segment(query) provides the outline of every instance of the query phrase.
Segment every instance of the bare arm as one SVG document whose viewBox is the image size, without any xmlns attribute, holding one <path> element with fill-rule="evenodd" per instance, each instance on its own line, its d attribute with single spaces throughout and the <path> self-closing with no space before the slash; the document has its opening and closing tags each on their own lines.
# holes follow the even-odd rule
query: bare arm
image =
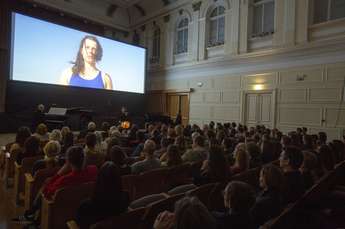
<svg viewBox="0 0 345 229">
<path fill-rule="evenodd" d="M 108 90 L 112 90 L 113 88 L 112 80 L 111 79 L 110 75 L 106 74 L 108 73 L 103 73 L 102 71 L 102 79 L 104 84 L 104 88 Z"/>
</svg>

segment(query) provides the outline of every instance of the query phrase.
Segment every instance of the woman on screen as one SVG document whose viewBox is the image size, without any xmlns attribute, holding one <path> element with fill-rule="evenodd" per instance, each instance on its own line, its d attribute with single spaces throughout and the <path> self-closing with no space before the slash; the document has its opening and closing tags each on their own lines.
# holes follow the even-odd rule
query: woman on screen
<svg viewBox="0 0 345 229">
<path fill-rule="evenodd" d="M 96 37 L 87 35 L 81 41 L 79 50 L 75 62 L 73 62 L 74 65 L 70 68 L 66 69 L 62 74 L 60 78 L 60 84 L 64 85 L 73 86 L 93 88 L 104 89 L 112 90 L 113 88 L 111 77 L 106 73 L 99 70 L 96 66 L 96 62 L 101 61 L 103 51 L 101 46 L 99 42 Z"/>
</svg>

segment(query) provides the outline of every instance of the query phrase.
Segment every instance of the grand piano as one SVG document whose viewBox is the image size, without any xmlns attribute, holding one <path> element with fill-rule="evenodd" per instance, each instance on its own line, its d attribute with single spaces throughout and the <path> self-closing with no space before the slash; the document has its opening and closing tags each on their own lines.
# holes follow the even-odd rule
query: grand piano
<svg viewBox="0 0 345 229">
<path fill-rule="evenodd" d="M 45 122 L 50 130 L 53 129 L 57 128 L 59 129 L 63 126 L 68 126 L 73 130 L 80 130 L 86 128 L 87 124 L 91 121 L 92 121 L 94 113 L 92 110 L 83 108 L 83 107 L 64 108 L 56 107 L 51 107 L 47 113 L 45 113 Z"/>
</svg>

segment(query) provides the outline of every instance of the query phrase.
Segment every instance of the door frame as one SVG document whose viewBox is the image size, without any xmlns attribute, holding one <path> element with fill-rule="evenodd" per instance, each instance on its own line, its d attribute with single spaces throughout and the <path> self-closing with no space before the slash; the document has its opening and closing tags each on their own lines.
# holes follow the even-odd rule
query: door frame
<svg viewBox="0 0 345 229">
<path fill-rule="evenodd" d="M 247 99 L 247 94 L 265 94 L 269 93 L 272 94 L 272 104 L 271 108 L 272 118 L 271 124 L 272 128 L 276 128 L 276 121 L 277 113 L 276 115 L 277 107 L 277 89 L 266 89 L 264 90 L 246 90 L 242 91 L 241 95 L 241 99 L 240 118 L 240 124 L 241 122 L 244 126 L 246 123 L 246 110 L 247 104 L 246 97 Z"/>
<path fill-rule="evenodd" d="M 168 110 L 169 109 L 168 104 L 169 106 L 168 101 L 168 97 L 172 95 L 183 96 L 187 96 L 188 104 L 188 120 L 187 124 L 189 124 L 190 118 L 190 93 L 188 92 L 171 92 L 169 91 L 165 93 L 165 104 L 166 104 L 164 113 L 167 115 L 169 115 Z M 179 98 L 179 103 L 181 102 Z"/>
</svg>

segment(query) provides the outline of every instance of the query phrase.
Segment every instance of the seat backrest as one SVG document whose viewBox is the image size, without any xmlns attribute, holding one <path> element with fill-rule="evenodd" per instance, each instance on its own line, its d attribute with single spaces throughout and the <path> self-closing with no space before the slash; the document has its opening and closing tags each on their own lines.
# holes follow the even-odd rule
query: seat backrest
<svg viewBox="0 0 345 229">
<path fill-rule="evenodd" d="M 231 181 L 241 181 L 246 183 L 250 185 L 254 188 L 258 188 L 259 186 L 259 180 L 261 167 L 257 167 L 240 173 L 235 175 L 230 178 Z"/>
<path fill-rule="evenodd" d="M 192 179 L 192 172 L 191 165 L 188 163 L 186 163 L 184 164 L 170 168 L 169 169 L 167 176 L 167 186 L 170 188 L 168 189 L 173 188 L 180 185 L 191 183 Z"/>
<path fill-rule="evenodd" d="M 198 197 L 198 198 L 205 206 L 209 207 L 208 205 L 209 195 L 210 195 L 212 190 L 216 187 L 217 183 L 209 183 L 211 184 L 206 184 L 199 187 L 193 190 L 187 192 L 187 195 L 190 196 L 194 196 Z"/>
<path fill-rule="evenodd" d="M 52 215 L 50 216 L 51 222 L 49 222 L 50 228 L 65 228 L 67 221 L 75 219 L 76 212 L 82 201 L 90 197 L 94 188 L 95 182 L 91 182 L 67 187 L 61 189 L 57 191 L 54 197 L 51 211 Z"/>
<path fill-rule="evenodd" d="M 134 200 L 135 190 L 135 182 L 139 175 L 126 175 L 121 177 L 122 185 L 123 190 L 127 192 L 128 192 L 129 196 L 129 200 L 132 201 Z"/>
<path fill-rule="evenodd" d="M 142 227 L 143 223 L 142 218 L 145 213 L 147 209 L 145 208 L 138 208 L 131 211 L 129 211 L 118 216 L 115 216 L 99 222 L 95 224 L 90 227 L 92 229 L 126 229 L 124 228 L 133 229 L 142 229 Z"/>
<path fill-rule="evenodd" d="M 166 177 L 167 177 L 168 169 L 164 168 L 165 169 L 157 169 L 146 172 L 139 175 L 135 181 L 135 185 L 134 200 L 144 196 L 147 195 L 159 193 L 164 192 L 167 190 Z"/>
<path fill-rule="evenodd" d="M 148 195 L 134 201 L 130 204 L 129 208 L 134 209 L 138 208 L 145 207 L 150 204 L 167 198 L 164 194 L 160 193 L 161 194 L 154 194 Z"/>
<path fill-rule="evenodd" d="M 227 184 L 228 183 L 218 183 L 211 192 L 209 196 L 208 202 L 208 206 L 210 211 L 218 211 L 220 212 L 225 211 L 224 200 L 223 192 Z"/>
<path fill-rule="evenodd" d="M 168 195 L 175 195 L 188 192 L 189 191 L 193 190 L 197 188 L 197 186 L 193 184 L 184 184 L 186 185 L 181 185 L 176 187 L 172 189 L 167 192 Z"/>
</svg>

